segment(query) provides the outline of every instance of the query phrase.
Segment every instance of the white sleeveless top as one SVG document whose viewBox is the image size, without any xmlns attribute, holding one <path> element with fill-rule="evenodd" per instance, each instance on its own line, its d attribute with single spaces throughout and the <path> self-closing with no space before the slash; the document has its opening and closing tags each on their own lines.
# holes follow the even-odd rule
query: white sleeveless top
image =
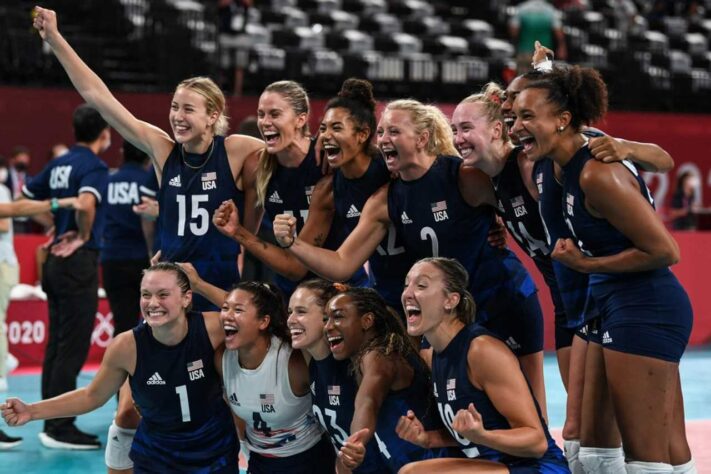
<svg viewBox="0 0 711 474">
<path fill-rule="evenodd" d="M 310 392 L 301 397 L 294 396 L 290 386 L 288 368 L 292 349 L 288 343 L 283 343 L 279 338 L 272 336 L 271 345 L 264 359 L 258 368 L 252 370 L 242 368 L 238 361 L 238 350 L 225 350 L 222 361 L 224 387 L 229 404 L 234 413 L 246 423 L 247 445 L 250 451 L 274 457 L 286 457 L 304 452 L 319 442 L 323 432 L 321 426 L 312 414 L 312 401 Z"/>
</svg>

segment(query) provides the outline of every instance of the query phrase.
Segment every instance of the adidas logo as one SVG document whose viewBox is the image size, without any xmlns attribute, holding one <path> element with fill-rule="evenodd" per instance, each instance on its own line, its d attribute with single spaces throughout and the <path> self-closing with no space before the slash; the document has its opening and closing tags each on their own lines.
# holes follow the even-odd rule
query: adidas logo
<svg viewBox="0 0 711 474">
<path fill-rule="evenodd" d="M 229 397 L 230 402 L 233 404 L 240 406 L 236 393 L 232 393 Z"/>
<path fill-rule="evenodd" d="M 274 203 L 283 204 L 283 202 L 279 195 L 277 191 L 274 191 L 270 197 L 269 196 L 268 201 Z"/>
<path fill-rule="evenodd" d="M 147 385 L 165 385 L 166 383 L 161 377 L 158 372 L 156 372 L 147 380 Z"/>
<path fill-rule="evenodd" d="M 180 175 L 177 175 L 171 179 L 170 180 L 168 184 L 170 185 L 168 186 L 181 187 L 181 182 Z"/>
<path fill-rule="evenodd" d="M 602 343 L 605 344 L 609 344 L 613 342 L 613 340 L 608 331 L 605 331 L 602 338 Z"/>
<path fill-rule="evenodd" d="M 521 348 L 521 346 L 513 337 L 509 337 L 506 341 L 506 343 L 512 350 L 516 350 Z"/>
<path fill-rule="evenodd" d="M 412 222 L 412 221 L 404 211 L 401 215 L 401 220 L 402 224 L 411 224 Z"/>
<path fill-rule="evenodd" d="M 346 215 L 347 218 L 359 217 L 361 214 L 359 210 L 353 205 L 351 205 Z"/>
</svg>

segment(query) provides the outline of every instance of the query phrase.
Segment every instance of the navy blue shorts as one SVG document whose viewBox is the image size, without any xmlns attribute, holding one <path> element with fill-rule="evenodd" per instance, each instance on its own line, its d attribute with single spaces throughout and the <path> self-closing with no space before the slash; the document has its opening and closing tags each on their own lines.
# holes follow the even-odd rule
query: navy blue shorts
<svg viewBox="0 0 711 474">
<path fill-rule="evenodd" d="M 565 348 L 570 347 L 572 343 L 573 338 L 577 331 L 576 329 L 569 328 L 555 324 L 555 351 Z"/>
<path fill-rule="evenodd" d="M 693 311 L 687 294 L 675 276 L 667 269 L 663 269 L 597 283 L 591 286 L 592 293 L 602 318 L 600 333 L 601 342 L 604 348 L 678 363 L 689 341 L 693 320 Z"/>
<path fill-rule="evenodd" d="M 529 355 L 543 350 L 543 317 L 537 293 L 533 293 L 520 303 L 515 310 L 484 322 L 482 326 L 491 331 L 505 342 L 517 356 Z"/>
<path fill-rule="evenodd" d="M 334 448 L 328 436 L 324 434 L 318 443 L 306 451 L 298 454 L 286 457 L 269 457 L 252 452 L 249 459 L 248 470 L 248 474 L 333 474 L 335 471 L 335 464 L 336 456 Z"/>
</svg>

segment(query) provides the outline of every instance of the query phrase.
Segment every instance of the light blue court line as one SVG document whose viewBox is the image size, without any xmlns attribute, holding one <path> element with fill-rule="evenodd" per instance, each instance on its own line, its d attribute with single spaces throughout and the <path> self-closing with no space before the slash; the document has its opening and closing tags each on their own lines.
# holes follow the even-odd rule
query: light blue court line
<svg viewBox="0 0 711 474">
<path fill-rule="evenodd" d="M 19 428 L 9 428 L 0 420 L 0 429 L 6 430 L 7 434 L 24 437 L 24 442 L 14 450 L 0 451 L 0 474 L 69 474 L 102 473 L 106 472 L 103 449 L 92 451 L 68 451 L 50 450 L 42 447 L 37 437 L 43 426 L 42 421 L 36 421 Z M 687 420 L 711 419 L 711 349 L 704 350 L 690 350 L 685 354 L 680 366 L 685 404 L 685 411 Z M 552 427 L 561 427 L 564 421 L 565 405 L 565 394 L 559 375 L 555 356 L 548 354 L 545 358 L 544 365 L 548 412 Z M 117 403 L 113 400 L 91 413 L 78 418 L 77 425 L 81 430 L 98 435 L 105 447 L 107 429 L 112 419 Z M 16 396 L 28 402 L 37 401 L 40 397 L 40 377 L 36 375 L 9 376 L 9 393 L 0 395 L 0 401 L 9 396 Z M 94 374 L 84 371 L 79 378 L 79 385 L 86 385 Z"/>
</svg>

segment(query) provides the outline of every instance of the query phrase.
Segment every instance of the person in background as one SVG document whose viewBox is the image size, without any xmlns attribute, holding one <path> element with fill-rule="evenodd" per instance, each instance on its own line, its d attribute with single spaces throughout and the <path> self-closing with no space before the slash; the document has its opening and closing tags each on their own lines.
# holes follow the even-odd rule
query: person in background
<svg viewBox="0 0 711 474">
<path fill-rule="evenodd" d="M 522 74 L 530 69 L 530 59 L 534 51 L 533 46 L 537 40 L 542 44 L 549 45 L 556 44 L 555 57 L 560 60 L 565 60 L 567 56 L 567 50 L 562 25 L 562 15 L 555 7 L 545 0 L 526 0 L 517 6 L 516 13 L 509 19 L 509 31 L 511 39 L 516 47 L 516 60 L 518 73 Z"/>
<path fill-rule="evenodd" d="M 97 111 L 84 103 L 76 109 L 73 116 L 73 125 L 76 143 L 67 154 L 49 162 L 41 172 L 22 188 L 23 195 L 31 200 L 54 199 L 78 195 L 76 212 L 52 206 L 55 216 L 55 237 L 50 247 L 50 253 L 43 267 L 42 286 L 47 295 L 49 315 L 48 341 L 44 356 L 42 376 L 42 398 L 47 399 L 75 389 L 77 377 L 87 357 L 98 304 L 98 252 L 103 224 L 101 204 L 106 193 L 108 166 L 97 156 L 111 145 L 110 127 Z M 101 446 L 97 437 L 79 431 L 72 417 L 45 421 L 45 430 L 40 435 L 41 444 L 54 449 L 96 449 Z"/>
<path fill-rule="evenodd" d="M 59 157 L 63 155 L 68 151 L 68 147 L 63 143 L 55 143 L 51 148 L 49 152 L 49 160 Z"/>
<path fill-rule="evenodd" d="M 699 204 L 697 198 L 697 191 L 700 185 L 698 175 L 690 171 L 685 171 L 678 175 L 675 192 L 672 197 L 668 215 L 672 222 L 672 229 L 677 230 L 697 230 L 697 225 Z"/>
</svg>

